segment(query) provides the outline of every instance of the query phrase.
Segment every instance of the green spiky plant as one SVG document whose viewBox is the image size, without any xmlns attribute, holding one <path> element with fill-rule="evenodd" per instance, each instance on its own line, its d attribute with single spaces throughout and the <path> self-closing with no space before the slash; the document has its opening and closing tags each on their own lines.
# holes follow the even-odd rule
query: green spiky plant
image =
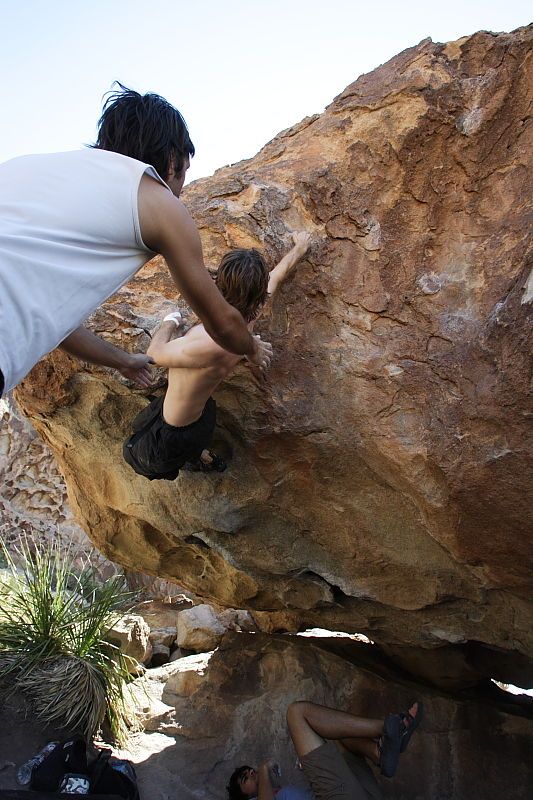
<svg viewBox="0 0 533 800">
<path fill-rule="evenodd" d="M 132 593 L 125 590 L 123 580 L 119 575 L 99 585 L 87 557 L 82 569 L 75 565 L 73 549 L 56 543 L 48 548 L 26 537 L 21 541 L 13 555 L 2 542 L 1 549 L 8 571 L 0 580 L 0 661 L 1 687 L 3 691 L 22 690 L 31 701 L 36 714 L 45 723 L 93 738 L 102 723 L 106 720 L 117 743 L 125 742 L 131 717 L 127 685 L 131 678 L 129 668 L 134 661 L 106 639 L 109 629 L 132 606 Z"/>
</svg>

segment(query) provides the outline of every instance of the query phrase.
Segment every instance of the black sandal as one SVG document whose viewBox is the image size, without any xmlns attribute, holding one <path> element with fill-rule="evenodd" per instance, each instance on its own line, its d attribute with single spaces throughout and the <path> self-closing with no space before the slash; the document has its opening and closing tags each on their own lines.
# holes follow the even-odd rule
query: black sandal
<svg viewBox="0 0 533 800">
<path fill-rule="evenodd" d="M 185 467 L 186 470 L 194 472 L 210 473 L 211 472 L 222 472 L 226 470 L 227 466 L 227 462 L 211 450 L 207 451 L 212 459 L 210 463 L 206 463 L 200 458 L 194 462 L 189 462 Z"/>
<path fill-rule="evenodd" d="M 413 716 L 408 712 L 410 711 L 400 713 L 401 723 L 401 735 L 402 733 L 400 753 L 402 753 L 406 750 L 412 735 L 421 722 L 423 717 L 423 704 L 420 702 L 415 700 L 410 707 L 416 702 L 418 705 L 417 713 Z M 406 724 L 408 717 L 411 721 L 407 724 Z"/>
<path fill-rule="evenodd" d="M 397 770 L 400 755 L 402 738 L 402 729 L 403 723 L 399 714 L 389 714 L 385 720 L 383 728 L 383 734 L 378 741 L 379 759 L 379 765 L 381 772 L 385 777 L 392 778 Z"/>
</svg>

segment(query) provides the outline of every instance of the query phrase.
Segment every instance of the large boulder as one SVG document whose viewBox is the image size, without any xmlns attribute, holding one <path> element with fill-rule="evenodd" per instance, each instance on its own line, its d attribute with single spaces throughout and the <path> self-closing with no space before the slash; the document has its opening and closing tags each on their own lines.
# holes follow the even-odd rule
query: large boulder
<svg viewBox="0 0 533 800">
<path fill-rule="evenodd" d="M 136 682 L 136 692 L 143 698 L 150 697 L 156 708 L 166 707 L 167 713 L 163 723 L 150 729 L 177 735 L 175 746 L 168 746 L 140 765 L 144 782 L 150 777 L 156 792 L 158 774 L 180 783 L 180 797 L 225 798 L 224 788 L 233 769 L 242 764 L 256 765 L 270 755 L 280 763 L 284 783 L 303 783 L 303 775 L 295 769 L 295 753 L 286 728 L 285 715 L 290 701 L 309 700 L 367 717 L 380 718 L 392 710 L 404 709 L 415 697 L 424 702 L 425 720 L 400 762 L 398 773 L 393 782 L 376 775 L 385 797 L 400 800 L 449 798 L 455 800 L 488 800 L 498 795 L 510 800 L 525 800 L 533 775 L 533 764 L 525 755 L 533 743 L 533 722 L 522 713 L 506 713 L 503 706 L 481 704 L 466 694 L 460 699 L 430 690 L 401 679 L 384 669 L 380 675 L 316 646 L 309 640 L 253 634 L 229 633 L 215 653 L 190 657 L 150 672 Z"/>
<path fill-rule="evenodd" d="M 115 622 L 113 626 L 108 632 L 107 636 L 112 643 L 120 647 L 123 654 L 134 660 L 131 664 L 131 670 L 136 672 L 137 666 L 135 662 L 142 664 L 148 663 L 151 659 L 153 650 L 150 638 L 150 628 L 142 617 L 137 614 L 126 614 Z"/>
<path fill-rule="evenodd" d="M 150 482 L 134 474 L 121 458 L 122 443 L 146 397 L 103 369 L 83 368 L 58 350 L 38 365 L 17 392 L 17 399 L 57 457 L 76 516 L 105 555 L 130 568 L 173 580 L 202 597 L 231 607 L 294 613 L 300 624 L 362 632 L 386 647 L 420 651 L 412 670 L 427 649 L 483 646 L 480 673 L 510 681 L 518 663 L 522 682 L 533 680 L 532 585 L 529 489 L 532 480 L 526 452 L 528 353 L 533 282 L 530 277 L 531 138 L 528 124 L 532 27 L 506 34 L 479 33 L 444 45 L 423 41 L 347 87 L 324 112 L 283 131 L 256 156 L 188 186 L 183 196 L 199 227 L 208 264 L 215 265 L 227 248 L 259 246 L 272 264 L 289 248 L 291 230 L 307 229 L 315 236 L 311 252 L 256 327 L 274 345 L 275 358 L 265 387 L 257 386 L 248 370 L 242 368 L 215 393 L 219 409 L 216 444 L 232 456 L 228 471 L 215 475 L 183 473 L 176 482 Z M 164 261 L 156 258 L 92 317 L 92 329 L 119 345 L 142 351 L 160 315 L 177 301 Z"/>
<path fill-rule="evenodd" d="M 172 647 L 177 637 L 177 631 L 176 627 L 166 627 L 164 628 L 156 628 L 150 630 L 149 638 L 153 645 L 162 645 L 168 648 Z"/>
<path fill-rule="evenodd" d="M 178 647 L 198 653 L 212 650 L 217 647 L 226 631 L 224 625 L 220 622 L 211 606 L 207 604 L 201 604 L 195 607 L 179 612 L 177 619 L 177 643 Z"/>
<path fill-rule="evenodd" d="M 525 716 L 528 707 L 502 703 L 502 698 L 480 704 L 477 695 L 463 691 L 457 696 L 420 686 L 380 664 L 378 671 L 370 667 L 371 645 L 358 645 L 352 653 L 354 664 L 308 639 L 229 633 L 215 653 L 190 656 L 145 673 L 131 685 L 146 733 L 134 735 L 125 756 L 135 761 L 141 796 L 155 800 L 178 797 L 182 800 L 223 800 L 228 776 L 238 764 L 256 765 L 270 755 L 280 762 L 284 783 L 302 782 L 304 776 L 295 769 L 295 754 L 286 729 L 285 712 L 290 701 L 309 700 L 376 719 L 393 710 L 403 709 L 415 698 L 424 702 L 425 719 L 401 759 L 398 772 L 393 782 L 377 776 L 385 798 L 402 800 L 491 800 L 496 796 L 511 800 L 527 800 L 533 780 L 533 763 L 529 757 L 533 742 L 533 722 Z M 43 729 L 30 713 L 14 715 L 9 702 L 0 706 L 0 760 L 20 765 L 51 739 L 60 738 L 57 731 Z M 16 789 L 16 767 L 0 768 L 0 789 Z"/>
</svg>

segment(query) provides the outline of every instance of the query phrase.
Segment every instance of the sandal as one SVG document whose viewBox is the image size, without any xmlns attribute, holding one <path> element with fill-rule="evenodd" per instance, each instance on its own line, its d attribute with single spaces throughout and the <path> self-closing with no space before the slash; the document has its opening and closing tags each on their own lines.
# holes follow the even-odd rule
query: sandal
<svg viewBox="0 0 533 800">
<path fill-rule="evenodd" d="M 383 734 L 378 741 L 379 759 L 379 765 L 381 772 L 385 777 L 392 778 L 397 770 L 400 754 L 403 733 L 402 732 L 402 720 L 399 714 L 389 714 L 385 720 L 383 728 Z"/>
<path fill-rule="evenodd" d="M 399 714 L 401 721 L 401 745 L 400 752 L 402 753 L 406 750 L 412 735 L 421 722 L 423 717 L 423 704 L 417 700 L 418 708 L 416 713 L 413 717 L 409 712 L 402 712 Z M 405 722 L 408 718 L 410 720 L 408 724 Z M 415 704 L 413 702 L 410 707 Z"/>
<path fill-rule="evenodd" d="M 193 462 L 189 462 L 185 467 L 188 471 L 208 473 L 213 472 L 222 472 L 226 470 L 228 463 L 210 449 L 208 452 L 212 460 L 209 464 L 205 462 L 200 458 Z"/>
</svg>

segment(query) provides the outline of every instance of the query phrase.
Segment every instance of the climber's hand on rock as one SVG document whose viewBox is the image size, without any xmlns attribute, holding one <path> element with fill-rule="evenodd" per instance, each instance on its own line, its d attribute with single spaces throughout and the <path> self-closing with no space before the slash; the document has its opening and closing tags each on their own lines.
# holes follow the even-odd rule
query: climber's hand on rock
<svg viewBox="0 0 533 800">
<path fill-rule="evenodd" d="M 154 364 L 154 360 L 150 356 L 143 354 L 128 354 L 126 366 L 117 369 L 124 377 L 134 382 L 139 386 L 145 388 L 149 388 L 152 384 L 152 372 L 149 365 Z"/>
<path fill-rule="evenodd" d="M 300 232 L 294 232 L 292 235 L 293 242 L 295 247 L 299 250 L 302 257 L 307 252 L 310 246 L 311 242 L 311 234 L 307 232 L 304 231 Z"/>
<path fill-rule="evenodd" d="M 252 337 L 255 343 L 254 352 L 246 356 L 246 357 L 249 362 L 263 370 L 267 369 L 270 365 L 273 352 L 272 344 L 262 341 L 259 335 L 254 334 Z"/>
</svg>

